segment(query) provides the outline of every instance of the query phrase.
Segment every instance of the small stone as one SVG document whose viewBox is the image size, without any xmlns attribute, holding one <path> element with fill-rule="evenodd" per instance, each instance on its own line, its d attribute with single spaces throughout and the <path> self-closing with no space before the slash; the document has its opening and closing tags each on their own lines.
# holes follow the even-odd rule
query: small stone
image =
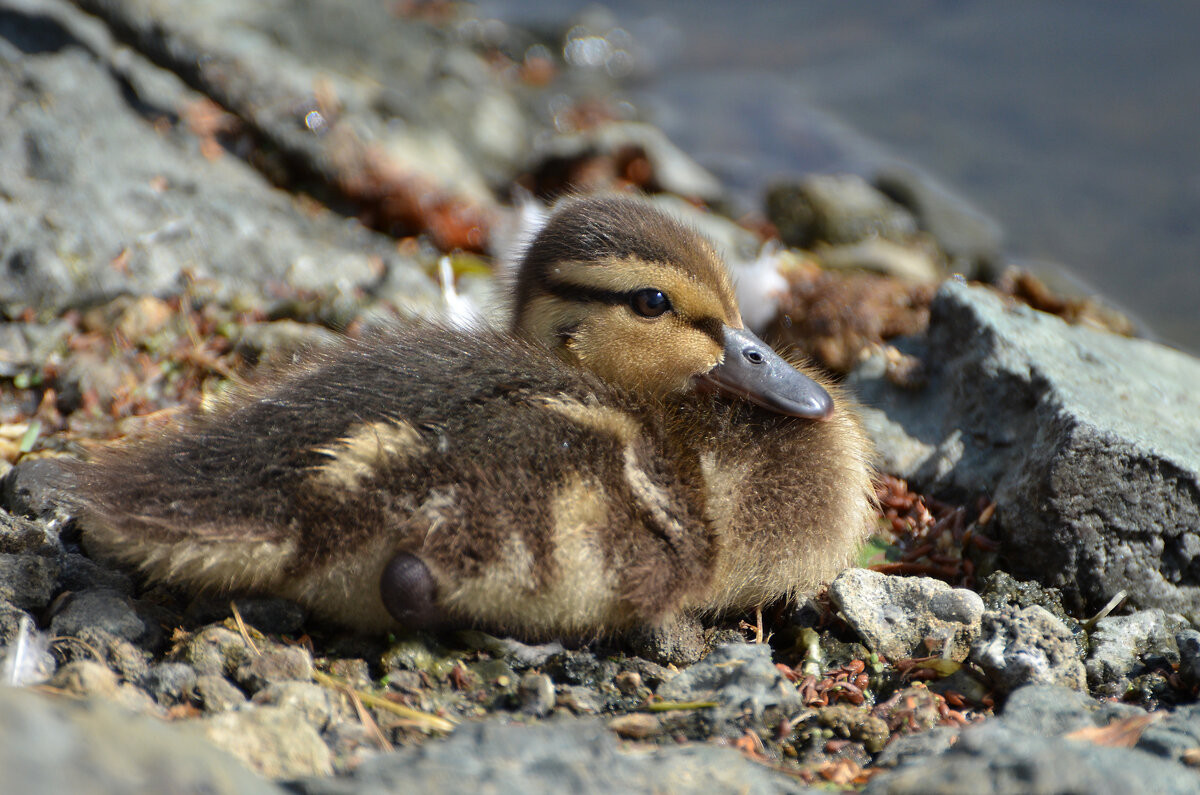
<svg viewBox="0 0 1200 795">
<path fill-rule="evenodd" d="M 618 735 L 628 739 L 641 740 L 656 736 L 662 732 L 661 722 L 656 715 L 645 713 L 630 713 L 611 719 L 608 723 L 608 727 Z"/>
<path fill-rule="evenodd" d="M 979 595 L 965 589 L 954 589 L 942 581 L 921 577 L 894 577 L 863 569 L 849 569 L 840 574 L 830 586 L 830 597 L 848 622 L 871 649 L 892 660 L 941 654 L 959 662 L 966 660 L 972 640 L 978 635 L 980 618 L 985 610 Z"/>
<path fill-rule="evenodd" d="M 0 599 L 24 610 L 40 610 L 48 605 L 54 593 L 54 588 L 59 572 L 59 562 L 54 558 L 33 554 L 0 554 Z"/>
<path fill-rule="evenodd" d="M 247 702 L 245 695 L 235 686 L 222 676 L 213 674 L 203 674 L 196 677 L 196 683 L 194 689 L 196 699 L 203 710 L 209 713 L 219 713 L 237 709 Z"/>
<path fill-rule="evenodd" d="M 190 702 L 193 695 L 197 679 L 196 671 L 191 666 L 181 663 L 167 662 L 151 666 L 147 672 L 138 679 L 137 684 L 142 688 L 160 704 L 167 707 Z"/>
<path fill-rule="evenodd" d="M 653 662 L 664 665 L 672 664 L 682 666 L 693 664 L 703 656 L 707 648 L 704 636 L 704 628 L 695 617 L 683 615 L 661 626 L 644 629 L 631 634 L 627 640 L 631 651 L 635 654 Z"/>
<path fill-rule="evenodd" d="M 56 635 L 65 636 L 79 635 L 84 629 L 99 629 L 135 644 L 149 648 L 154 647 L 161 638 L 161 631 L 157 625 L 144 618 L 129 598 L 107 588 L 71 593 L 51 621 L 51 629 Z"/>
<path fill-rule="evenodd" d="M 866 750 L 872 753 L 881 751 L 890 736 L 887 724 L 880 718 L 872 715 L 868 707 L 857 707 L 847 704 L 836 704 L 818 709 L 818 722 L 823 726 L 833 730 L 838 737 L 861 742 Z"/>
<path fill-rule="evenodd" d="M 812 175 L 797 182 L 774 185 L 767 191 L 767 214 L 778 229 L 782 240 L 789 245 L 804 248 L 811 248 L 818 242 L 838 244 L 858 242 L 873 237 L 904 241 L 917 231 L 916 221 L 911 214 L 856 175 Z"/>
<path fill-rule="evenodd" d="M 623 671 L 614 678 L 614 684 L 621 693 L 628 696 L 636 695 L 637 691 L 643 686 L 642 677 L 635 671 Z"/>
<path fill-rule="evenodd" d="M 255 705 L 271 705 L 290 709 L 300 715 L 318 731 L 323 731 L 332 723 L 345 718 L 345 711 L 342 705 L 342 701 L 329 690 L 313 682 L 294 681 L 274 682 L 256 693 L 251 700 Z"/>
<path fill-rule="evenodd" d="M 288 680 L 311 681 L 313 672 L 312 657 L 305 649 L 297 646 L 278 646 L 265 649 L 258 656 L 253 656 L 237 668 L 235 675 L 235 681 L 250 692 L 254 693 L 274 683 Z"/>
<path fill-rule="evenodd" d="M 108 667 L 96 662 L 80 660 L 68 663 L 60 668 L 50 680 L 49 685 L 80 697 L 90 697 L 95 696 L 111 700 L 116 698 L 118 690 L 118 678 Z"/>
<path fill-rule="evenodd" d="M 0 482 L 0 499 L 6 509 L 12 513 L 32 518 L 52 514 L 62 492 L 64 481 L 63 466 L 53 458 L 37 458 L 19 462 Z"/>
<path fill-rule="evenodd" d="M 340 679 L 352 688 L 362 689 L 370 686 L 372 682 L 368 663 L 364 660 L 356 658 L 352 659 L 341 659 L 331 660 L 329 664 L 329 673 Z"/>
<path fill-rule="evenodd" d="M 330 776 L 333 770 L 331 753 L 314 728 L 293 710 L 265 705 L 256 709 L 232 711 L 201 719 L 199 724 L 209 741 L 238 758 L 259 774 L 272 779 L 291 779 L 306 776 Z"/>
<path fill-rule="evenodd" d="M 1082 691 L 1086 689 L 1086 675 L 1083 665 L 1078 658 L 1073 636 L 1064 624 L 1043 608 L 1036 606 L 1019 609 L 1010 606 L 998 611 L 984 612 L 980 636 L 972 643 L 970 659 L 988 674 L 999 693 L 1006 694 L 1025 684 L 1056 684 Z"/>
<path fill-rule="evenodd" d="M 527 714 L 539 717 L 547 715 L 553 710 L 556 702 L 554 685 L 549 676 L 541 673 L 529 672 L 523 676 L 518 687 L 517 694 L 520 705 L 521 711 Z"/>
<path fill-rule="evenodd" d="M 231 677 L 251 656 L 251 651 L 244 638 L 240 634 L 220 626 L 209 626 L 201 630 L 182 643 L 171 655 L 171 659 L 190 664 L 201 675 L 208 674 Z"/>
<path fill-rule="evenodd" d="M 149 652 L 120 637 L 114 635 L 102 629 L 93 627 L 83 627 L 73 637 L 65 639 L 55 647 L 69 659 L 95 659 L 95 655 L 100 655 L 100 660 L 127 682 L 137 681 L 148 669 Z"/>
<path fill-rule="evenodd" d="M 658 695 L 669 701 L 715 701 L 718 705 L 711 713 L 718 722 L 738 719 L 747 708 L 757 720 L 768 709 L 784 712 L 800 707 L 800 698 L 795 686 L 785 679 L 772 661 L 770 645 L 765 644 L 728 644 L 714 649 L 704 660 L 684 670 L 659 688 Z"/>
<path fill-rule="evenodd" d="M 1200 632 L 1188 629 L 1183 630 L 1176 634 L 1176 641 L 1180 656 L 1179 674 L 1185 685 L 1193 688 L 1200 685 Z"/>
<path fill-rule="evenodd" d="M 1123 696 L 1130 685 L 1130 679 L 1156 664 L 1173 664 L 1180 661 L 1179 650 L 1173 634 L 1182 626 L 1179 620 L 1168 617 L 1162 609 L 1153 609 L 1122 616 L 1108 616 L 1097 621 L 1090 635 L 1090 655 L 1085 663 L 1089 684 L 1094 694 Z"/>
<path fill-rule="evenodd" d="M 110 590 L 125 596 L 133 596 L 135 588 L 132 578 L 124 572 L 100 565 L 83 554 L 69 552 L 62 558 L 62 565 L 55 588 L 59 592 L 71 591 Z"/>
</svg>

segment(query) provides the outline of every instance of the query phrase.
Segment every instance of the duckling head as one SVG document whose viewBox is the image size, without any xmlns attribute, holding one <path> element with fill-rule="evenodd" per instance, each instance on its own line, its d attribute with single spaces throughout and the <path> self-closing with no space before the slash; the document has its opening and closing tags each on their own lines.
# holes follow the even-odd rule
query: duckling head
<svg viewBox="0 0 1200 795">
<path fill-rule="evenodd" d="M 780 414 L 824 420 L 833 413 L 833 401 L 822 385 L 793 367 L 743 325 L 730 275 L 722 259 L 702 236 L 647 203 L 629 197 L 607 196 L 573 199 L 562 203 L 530 244 L 517 272 L 514 300 L 514 333 L 544 344 L 566 360 L 615 385 L 641 394 L 658 395 L 695 390 L 715 390 L 742 397 Z"/>
</svg>

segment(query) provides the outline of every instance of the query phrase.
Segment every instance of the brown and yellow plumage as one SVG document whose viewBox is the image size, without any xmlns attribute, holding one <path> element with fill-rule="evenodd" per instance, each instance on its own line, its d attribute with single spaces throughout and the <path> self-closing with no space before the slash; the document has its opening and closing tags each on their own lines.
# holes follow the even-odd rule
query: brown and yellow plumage
<svg viewBox="0 0 1200 795">
<path fill-rule="evenodd" d="M 725 267 L 700 237 L 636 199 L 574 199 L 560 207 L 528 249 L 515 285 L 514 330 L 465 332 L 426 323 L 402 328 L 313 357 L 292 372 L 165 437 L 140 445 L 112 448 L 73 468 L 85 543 L 95 553 L 139 566 L 153 577 L 198 589 L 276 594 L 298 600 L 323 619 L 371 632 L 409 624 L 472 624 L 531 637 L 604 634 L 661 622 L 683 612 L 710 613 L 749 609 L 816 586 L 847 564 L 871 525 L 869 446 L 845 400 L 780 361 L 742 326 Z"/>
</svg>

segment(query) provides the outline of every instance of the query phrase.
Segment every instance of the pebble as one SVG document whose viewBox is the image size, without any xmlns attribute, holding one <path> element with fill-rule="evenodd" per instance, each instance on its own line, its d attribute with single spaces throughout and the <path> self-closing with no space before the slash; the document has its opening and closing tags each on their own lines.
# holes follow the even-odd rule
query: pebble
<svg viewBox="0 0 1200 795">
<path fill-rule="evenodd" d="M 234 679 L 238 684 L 252 694 L 274 683 L 290 680 L 307 682 L 312 679 L 313 667 L 311 654 L 306 650 L 297 646 L 276 646 L 262 649 L 259 655 L 252 655 L 235 670 Z"/>
<path fill-rule="evenodd" d="M 1180 656 L 1179 673 L 1184 685 L 1193 688 L 1200 686 L 1200 632 L 1190 629 L 1179 631 L 1175 637 Z"/>
<path fill-rule="evenodd" d="M 685 669 L 658 689 L 658 696 L 667 701 L 691 702 L 696 701 L 716 701 L 718 706 L 711 710 L 711 717 L 718 723 L 728 723 L 740 717 L 748 709 L 755 720 L 761 719 L 767 710 L 783 714 L 800 706 L 800 698 L 795 686 L 788 682 L 774 664 L 768 644 L 726 644 L 718 647 L 701 661 Z"/>
<path fill-rule="evenodd" d="M 348 713 L 341 698 L 328 689 L 313 682 L 295 681 L 283 681 L 273 683 L 255 693 L 251 700 L 254 705 L 271 705 L 290 709 L 303 716 L 308 723 L 319 731 L 323 731 L 332 724 L 345 719 Z"/>
<path fill-rule="evenodd" d="M 154 648 L 161 639 L 161 631 L 156 623 L 144 617 L 130 598 L 116 591 L 104 588 L 71 593 L 51 620 L 51 629 L 56 635 L 65 636 L 79 635 L 86 630 L 100 630 L 113 636 L 147 648 Z"/>
<path fill-rule="evenodd" d="M 1097 621 L 1090 635 L 1090 655 L 1086 662 L 1088 682 L 1094 694 L 1123 696 L 1130 685 L 1130 679 L 1143 671 L 1148 666 L 1165 665 L 1169 666 L 1180 662 L 1180 653 L 1174 635 L 1182 627 L 1182 619 L 1168 617 L 1162 609 L 1154 609 L 1123 616 L 1108 616 Z"/>
<path fill-rule="evenodd" d="M 188 703 L 192 700 L 197 681 L 196 671 L 191 666 L 181 663 L 166 662 L 151 666 L 137 681 L 137 684 L 160 704 L 165 707 Z"/>
<path fill-rule="evenodd" d="M 208 626 L 193 634 L 172 652 L 171 659 L 187 663 L 195 668 L 198 674 L 211 674 L 232 677 L 239 668 L 251 659 L 251 650 L 243 637 L 238 633 L 221 626 Z"/>
<path fill-rule="evenodd" d="M 554 684 L 550 677 L 542 673 L 528 672 L 522 678 L 518 686 L 517 693 L 520 708 L 523 713 L 539 717 L 543 717 L 549 714 L 554 708 L 556 701 Z"/>
<path fill-rule="evenodd" d="M 964 589 L 955 589 L 941 581 L 930 578 L 889 576 L 865 569 L 848 569 L 838 576 L 830 586 L 830 597 L 848 623 L 871 649 L 892 661 L 940 654 L 959 662 L 966 659 L 973 639 L 978 635 L 984 605 L 977 593 Z"/>
<path fill-rule="evenodd" d="M 970 659 L 987 673 L 998 693 L 1006 694 L 1025 684 L 1057 684 L 1082 691 L 1086 691 L 1086 674 L 1071 633 L 1063 623 L 1043 608 L 1037 605 L 1021 609 L 1009 606 L 997 611 L 988 611 L 983 614 L 980 635 L 971 645 Z"/>
<path fill-rule="evenodd" d="M 315 728 L 294 710 L 275 706 L 262 706 L 254 709 L 229 711 L 199 719 L 198 724 L 209 741 L 239 759 L 260 775 L 270 779 L 290 779 L 308 776 L 329 776 L 333 773 L 332 755 Z"/>
<path fill-rule="evenodd" d="M 246 696 L 235 686 L 222 676 L 214 674 L 201 674 L 196 677 L 194 691 L 196 699 L 201 709 L 208 713 L 218 713 L 230 711 L 242 707 L 247 701 Z"/>
</svg>

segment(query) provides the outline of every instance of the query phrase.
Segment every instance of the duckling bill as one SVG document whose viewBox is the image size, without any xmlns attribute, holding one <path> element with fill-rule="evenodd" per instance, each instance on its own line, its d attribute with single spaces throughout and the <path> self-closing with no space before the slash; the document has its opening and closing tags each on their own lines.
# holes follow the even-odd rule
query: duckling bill
<svg viewBox="0 0 1200 795">
<path fill-rule="evenodd" d="M 872 524 L 869 446 L 843 395 L 812 372 L 792 366 L 744 327 L 725 265 L 706 241 L 676 221 L 633 198 L 603 197 L 564 201 L 529 246 L 516 276 L 511 329 L 465 332 L 427 323 L 406 326 L 311 357 L 292 371 L 155 441 L 103 450 L 92 462 L 72 464 L 85 545 L 97 555 L 139 566 L 151 576 L 200 591 L 253 592 L 293 598 L 324 620 L 366 631 L 469 624 L 530 637 L 605 635 L 664 622 L 677 615 L 743 611 L 812 589 L 846 566 Z"/>
</svg>

